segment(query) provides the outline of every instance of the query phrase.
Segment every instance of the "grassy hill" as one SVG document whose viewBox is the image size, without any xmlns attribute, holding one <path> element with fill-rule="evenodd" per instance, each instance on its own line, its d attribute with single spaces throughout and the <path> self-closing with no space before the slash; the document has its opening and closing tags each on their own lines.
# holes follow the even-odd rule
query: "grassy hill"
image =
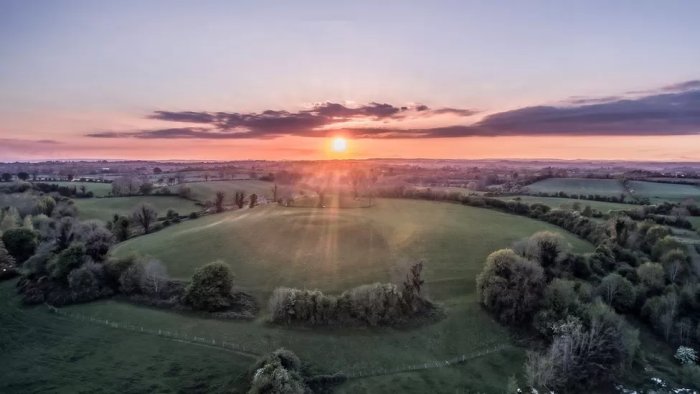
<svg viewBox="0 0 700 394">
<path fill-rule="evenodd" d="M 82 186 L 85 186 L 87 191 L 92 191 L 95 197 L 101 197 L 106 196 L 111 193 L 112 189 L 111 183 L 84 182 L 53 181 L 42 182 L 42 183 L 55 184 L 59 186 L 74 187 L 78 189 Z"/>
<path fill-rule="evenodd" d="M 241 180 L 213 181 L 205 182 L 193 182 L 181 184 L 182 186 L 189 187 L 192 191 L 192 197 L 200 202 L 209 201 L 213 201 L 217 192 L 222 190 L 226 195 L 226 201 L 232 201 L 234 194 L 239 191 L 244 191 L 248 196 L 253 193 L 270 198 L 272 197 L 272 193 L 273 183 L 257 180 L 243 179 Z"/>
<path fill-rule="evenodd" d="M 570 195 L 575 194 L 610 196 L 618 197 L 622 194 L 626 194 L 621 181 L 616 179 L 602 179 L 580 178 L 549 178 L 534 183 L 527 186 L 528 191 L 532 193 L 553 193 L 564 192 Z"/>
<path fill-rule="evenodd" d="M 174 209 L 179 213 L 184 215 L 202 209 L 194 203 L 194 202 L 174 196 L 134 196 L 130 197 L 121 197 L 78 199 L 74 200 L 81 219 L 98 219 L 106 221 L 111 220 L 114 214 L 125 215 L 130 215 L 135 208 L 143 203 L 151 204 L 157 211 L 159 216 L 163 216 L 170 208 Z"/>
<path fill-rule="evenodd" d="M 435 202 L 404 200 L 379 200 L 374 208 L 362 209 L 287 208 L 272 205 L 208 216 L 127 241 L 116 248 L 116 255 L 137 251 L 160 258 L 174 277 L 189 278 L 196 267 L 216 259 L 223 259 L 234 269 L 237 285 L 257 296 L 264 311 L 252 322 L 203 319 L 197 315 L 165 311 L 109 300 L 62 308 L 67 311 L 119 323 L 117 328 L 50 314 L 44 306 L 22 310 L 9 302 L 0 303 L 0 324 L 10 329 L 11 342 L 0 342 L 3 355 L 18 372 L 0 381 L 1 392 L 50 391 L 58 387 L 76 388 L 79 382 L 90 381 L 84 390 L 96 392 L 102 387 L 138 392 L 176 392 L 176 386 L 189 392 L 243 392 L 240 378 L 250 364 L 250 359 L 199 344 L 183 343 L 120 328 L 129 325 L 243 344 L 257 354 L 284 346 L 324 372 L 367 370 L 377 371 L 471 355 L 485 347 L 503 344 L 511 347 L 449 368 L 440 368 L 350 380 L 340 387 L 339 392 L 400 392 L 404 393 L 445 392 L 500 392 L 505 388 L 507 376 L 520 372 L 526 353 L 511 340 L 509 332 L 481 309 L 476 300 L 475 277 L 489 253 L 540 230 L 563 231 L 546 223 L 485 209 Z M 359 284 L 402 279 L 406 262 L 426 259 L 427 292 L 446 309 L 446 319 L 416 328 L 332 329 L 287 328 L 270 325 L 265 321 L 265 306 L 270 290 L 280 285 L 316 288 L 335 293 Z M 563 234 L 578 251 L 591 251 L 593 246 L 567 233 Z M 0 285 L 0 298 L 7 301 L 13 283 Z M 49 362 L 53 371 L 38 380 L 35 368 L 47 368 Z"/>
<path fill-rule="evenodd" d="M 674 184 L 653 182 L 637 181 L 630 181 L 629 184 L 630 189 L 635 196 L 646 197 L 650 199 L 652 203 L 656 203 L 665 201 L 678 202 L 689 198 L 693 198 L 700 203 L 700 186 L 685 184 Z"/>
<path fill-rule="evenodd" d="M 512 196 L 500 197 L 504 200 L 513 200 L 518 199 L 522 202 L 527 204 L 540 203 L 548 206 L 552 208 L 571 208 L 574 203 L 579 203 L 582 207 L 589 206 L 592 208 L 605 212 L 612 210 L 618 210 L 631 209 L 638 205 L 632 204 L 618 203 L 601 201 L 573 199 L 569 198 L 549 197 L 531 196 L 523 195 L 521 196 Z"/>
</svg>

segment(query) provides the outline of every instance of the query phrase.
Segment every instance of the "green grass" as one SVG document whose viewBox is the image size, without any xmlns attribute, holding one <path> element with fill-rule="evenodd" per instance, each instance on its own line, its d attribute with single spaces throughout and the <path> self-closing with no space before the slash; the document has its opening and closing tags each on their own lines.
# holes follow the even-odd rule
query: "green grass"
<svg viewBox="0 0 700 394">
<path fill-rule="evenodd" d="M 631 204 L 617 203 L 601 201 L 585 200 L 554 197 L 544 197 L 523 195 L 521 196 L 514 196 L 500 197 L 504 200 L 515 200 L 517 197 L 522 202 L 527 204 L 540 203 L 548 206 L 552 208 L 564 208 L 568 209 L 572 208 L 573 204 L 577 203 L 584 207 L 588 205 L 592 208 L 602 211 L 604 213 L 610 210 L 620 210 L 631 209 L 639 205 Z"/>
<path fill-rule="evenodd" d="M 74 187 L 79 190 L 80 186 L 85 186 L 87 191 L 92 191 L 95 197 L 101 197 L 106 196 L 111 193 L 112 187 L 113 186 L 109 183 L 83 182 L 54 181 L 47 181 L 45 182 L 39 182 L 42 183 L 55 184 L 59 186 Z"/>
<path fill-rule="evenodd" d="M 610 196 L 618 197 L 626 192 L 620 180 L 612 179 L 567 178 L 550 178 L 531 184 L 527 186 L 528 191 L 532 193 L 551 193 L 564 192 L 570 195 L 575 194 Z"/>
<path fill-rule="evenodd" d="M 688 217 L 687 219 L 692 223 L 695 230 L 700 231 L 700 216 L 696 216 L 694 217 Z"/>
<path fill-rule="evenodd" d="M 475 295 L 475 277 L 489 253 L 540 230 L 563 231 L 543 222 L 486 209 L 444 203 L 409 200 L 378 200 L 376 206 L 368 209 L 336 209 L 286 208 L 274 205 L 213 215 L 190 221 L 120 244 L 114 253 L 120 255 L 136 251 L 160 258 L 174 277 L 189 278 L 195 268 L 216 259 L 223 259 L 235 270 L 237 286 L 255 295 L 264 309 L 254 322 L 222 321 L 108 300 L 63 308 L 68 311 L 131 324 L 238 343 L 260 353 L 284 346 L 320 370 L 329 373 L 357 368 L 376 370 L 449 359 L 502 342 L 515 347 L 452 367 L 350 380 L 338 388 L 340 392 L 502 392 L 508 376 L 522 373 L 525 351 L 512 343 L 509 332 L 480 308 Z M 56 316 L 40 308 L 21 310 L 13 306 L 11 314 L 1 313 L 2 322 L 22 321 L 16 330 L 11 328 L 12 342 L 0 356 L 1 364 L 22 372 L 0 381 L 0 392 L 30 392 L 74 389 L 81 382 L 91 381 L 84 391 L 95 391 L 95 385 L 114 391 L 129 385 L 130 390 L 169 392 L 176 385 L 184 391 L 216 391 L 226 384 L 234 385 L 251 362 L 239 356 L 193 345 Z M 264 308 L 271 290 L 280 285 L 313 288 L 335 293 L 360 284 L 402 279 L 408 261 L 426 259 L 427 292 L 446 310 L 446 319 L 416 328 L 336 329 L 285 328 L 266 324 Z M 51 372 L 37 381 L 34 360 L 51 363 Z M 564 232 L 576 251 L 591 251 L 593 246 Z M 5 285 L 2 300 L 8 300 L 12 285 Z"/>
<path fill-rule="evenodd" d="M 163 216 L 170 208 L 174 209 L 179 213 L 183 215 L 202 209 L 193 202 L 178 197 L 170 196 L 135 196 L 131 197 L 94 198 L 90 199 L 75 199 L 75 204 L 78 209 L 80 219 L 98 219 L 106 221 L 110 221 L 114 214 L 125 215 L 130 215 L 135 208 L 143 203 L 151 204 L 157 211 L 159 216 Z"/>
<path fill-rule="evenodd" d="M 651 182 L 639 181 L 630 181 L 629 186 L 635 196 L 646 197 L 650 199 L 652 203 L 656 203 L 666 201 L 677 202 L 691 198 L 700 203 L 700 186 L 683 184 L 675 184 Z"/>
<path fill-rule="evenodd" d="M 0 282 L 0 393 L 36 393 L 40 392 L 63 393 L 150 393 L 207 392 L 218 393 L 231 392 L 230 388 L 236 385 L 239 374 L 250 365 L 251 359 L 221 350 L 175 342 L 152 335 L 136 333 L 76 320 L 52 314 L 43 306 L 25 308 L 18 305 L 19 299 L 15 296 L 14 281 Z M 94 306 L 106 306 L 103 302 Z M 132 318 L 139 317 L 140 311 Z"/>
<path fill-rule="evenodd" d="M 253 193 L 270 198 L 272 197 L 272 193 L 273 183 L 257 180 L 229 180 L 227 181 L 220 181 L 198 182 L 184 183 L 183 186 L 189 187 L 192 191 L 192 197 L 200 202 L 213 201 L 217 192 L 222 190 L 226 195 L 226 201 L 232 201 L 235 193 L 239 191 L 244 191 L 248 196 Z M 178 187 L 172 188 L 174 190 Z"/>
</svg>

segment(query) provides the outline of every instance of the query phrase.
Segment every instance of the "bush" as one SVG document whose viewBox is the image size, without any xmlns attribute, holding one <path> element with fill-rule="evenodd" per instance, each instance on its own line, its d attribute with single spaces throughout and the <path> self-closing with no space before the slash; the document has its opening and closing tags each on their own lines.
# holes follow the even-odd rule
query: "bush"
<svg viewBox="0 0 700 394">
<path fill-rule="evenodd" d="M 25 228 L 13 228 L 4 232 L 2 236 L 2 240 L 7 250 L 11 254 L 18 264 L 21 264 L 34 254 L 37 246 L 37 234 L 35 231 Z"/>
<path fill-rule="evenodd" d="M 208 311 L 216 311 L 225 309 L 231 306 L 232 302 L 231 297 L 231 291 L 233 284 L 233 276 L 228 266 L 221 262 L 213 262 L 197 269 L 190 284 L 186 289 L 185 302 L 193 307 L 194 309 Z"/>
<path fill-rule="evenodd" d="M 643 285 L 648 289 L 652 291 L 660 291 L 665 285 L 665 275 L 663 267 L 661 264 L 651 262 L 647 262 L 637 267 L 636 271 L 640 282 Z"/>
<path fill-rule="evenodd" d="M 49 269 L 51 278 L 58 281 L 65 281 L 69 273 L 74 270 L 81 267 L 86 261 L 86 253 L 84 245 L 79 243 L 75 243 L 52 258 L 49 264 Z"/>
<path fill-rule="evenodd" d="M 310 392 L 301 374 L 301 362 L 298 357 L 291 352 L 285 349 L 279 349 L 266 356 L 256 362 L 250 374 L 251 378 L 251 386 L 248 394 L 302 394 Z"/>
<path fill-rule="evenodd" d="M 635 289 L 631 282 L 617 273 L 611 273 L 602 279 L 598 287 L 597 292 L 604 299 L 606 303 L 621 311 L 627 310 L 632 307 L 635 301 Z"/>
<path fill-rule="evenodd" d="M 516 324 L 529 320 L 537 308 L 545 283 L 543 269 L 538 263 L 527 260 L 517 254 L 510 249 L 503 249 L 490 254 L 487 258 L 485 266 L 477 278 L 477 291 L 480 302 L 490 311 L 495 314 L 498 320 L 507 324 Z"/>
</svg>

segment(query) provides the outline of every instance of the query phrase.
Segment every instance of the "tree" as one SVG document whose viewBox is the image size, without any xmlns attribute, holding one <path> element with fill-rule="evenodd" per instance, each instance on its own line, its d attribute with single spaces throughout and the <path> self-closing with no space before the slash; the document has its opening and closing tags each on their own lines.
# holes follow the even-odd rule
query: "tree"
<svg viewBox="0 0 700 394">
<path fill-rule="evenodd" d="M 49 268 L 52 278 L 56 280 L 63 281 L 67 280 L 67 278 L 70 272 L 81 267 L 86 262 L 86 253 L 84 245 L 80 243 L 74 243 L 54 257 L 49 264 Z"/>
<path fill-rule="evenodd" d="M 367 176 L 365 172 L 357 168 L 354 168 L 350 170 L 348 178 L 349 178 L 352 187 L 354 199 L 359 197 L 359 191 L 364 185 L 367 180 Z"/>
<path fill-rule="evenodd" d="M 222 262 L 218 261 L 208 264 L 196 270 L 191 283 L 187 286 L 185 297 L 185 302 L 197 310 L 214 311 L 225 309 L 231 305 L 231 291 L 233 284 L 233 276 L 228 266 Z"/>
<path fill-rule="evenodd" d="M 498 320 L 507 324 L 515 324 L 528 320 L 537 308 L 545 283 L 543 268 L 537 263 L 523 258 L 510 249 L 503 249 L 492 253 L 487 258 L 484 268 L 477 278 L 477 291 L 480 302 L 490 311 L 495 314 Z"/>
<path fill-rule="evenodd" d="M 683 365 L 694 364 L 696 363 L 698 358 L 697 353 L 694 349 L 684 346 L 679 346 L 676 352 L 674 357 Z"/>
<path fill-rule="evenodd" d="M 272 198 L 273 203 L 277 203 L 278 201 L 278 187 L 277 183 L 274 183 L 272 190 L 273 194 L 273 200 Z"/>
<path fill-rule="evenodd" d="M 2 236 L 2 240 L 8 252 L 13 256 L 17 263 L 22 263 L 34 254 L 37 246 L 37 233 L 32 230 L 24 228 L 13 228 L 4 232 Z"/>
<path fill-rule="evenodd" d="M 257 195 L 255 194 L 251 194 L 250 197 L 250 201 L 249 208 L 254 208 L 257 204 Z"/>
<path fill-rule="evenodd" d="M 553 266 L 565 258 L 571 247 L 561 235 L 557 233 L 546 231 L 540 231 L 527 238 L 524 243 L 516 246 L 516 250 L 525 258 L 537 261 L 545 268 Z"/>
<path fill-rule="evenodd" d="M 245 192 L 241 191 L 237 191 L 239 192 L 235 192 L 234 198 L 234 202 L 236 206 L 240 209 L 242 209 L 245 203 Z"/>
<path fill-rule="evenodd" d="M 669 280 L 672 282 L 676 282 L 680 277 L 684 273 L 688 270 L 688 266 L 689 260 L 686 252 L 680 248 L 676 248 L 664 253 L 661 257 L 661 263 L 665 269 Z"/>
<path fill-rule="evenodd" d="M 139 185 L 139 193 L 143 195 L 147 195 L 151 193 L 153 191 L 154 187 L 152 183 L 148 182 L 144 182 Z"/>
<path fill-rule="evenodd" d="M 156 174 L 160 174 L 162 173 L 162 169 L 158 167 L 154 167 L 153 169 L 153 173 Z"/>
<path fill-rule="evenodd" d="M 103 260 L 110 248 L 114 243 L 114 236 L 104 225 L 102 221 L 96 220 L 89 220 L 84 222 L 83 222 L 78 226 L 76 234 L 76 239 L 85 245 L 86 254 L 91 257 L 94 261 L 98 262 Z"/>
<path fill-rule="evenodd" d="M 30 175 L 26 172 L 19 172 L 17 175 L 18 179 L 25 181 L 29 179 Z"/>
<path fill-rule="evenodd" d="M 301 362 L 295 354 L 285 349 L 281 348 L 257 361 L 251 370 L 251 387 L 247 394 L 302 394 L 312 392 L 306 385 L 301 374 Z"/>
<path fill-rule="evenodd" d="M 665 274 L 662 264 L 650 262 L 645 262 L 636 269 L 640 282 L 649 289 L 653 291 L 660 291 L 665 285 Z"/>
<path fill-rule="evenodd" d="M 224 208 L 223 204 L 224 202 L 225 197 L 225 193 L 222 191 L 217 191 L 215 195 L 215 204 L 216 212 L 223 212 Z"/>
<path fill-rule="evenodd" d="M 159 260 L 149 260 L 143 267 L 143 269 L 140 287 L 143 292 L 148 294 L 159 295 L 168 281 L 168 277 L 166 268 Z"/>
<path fill-rule="evenodd" d="M 0 238 L 0 271 L 8 269 L 14 268 L 16 263 L 14 257 L 9 253 L 4 244 L 4 243 Z"/>
<path fill-rule="evenodd" d="M 1 177 L 3 182 L 10 182 L 12 179 L 12 174 L 8 173 L 2 173 Z"/>
<path fill-rule="evenodd" d="M 130 234 L 129 230 L 130 224 L 129 218 L 124 216 L 117 216 L 113 224 L 112 230 L 115 236 L 118 241 L 124 241 L 128 239 Z"/>
<path fill-rule="evenodd" d="M 132 220 L 140 225 L 143 229 L 146 234 L 150 232 L 151 226 L 157 218 L 157 211 L 149 204 L 145 203 L 137 207 L 132 214 Z"/>
<path fill-rule="evenodd" d="M 611 273 L 602 279 L 598 289 L 599 294 L 602 296 L 606 303 L 619 310 L 624 310 L 629 308 L 633 305 L 635 298 L 634 287 L 630 281 L 616 273 Z"/>
</svg>

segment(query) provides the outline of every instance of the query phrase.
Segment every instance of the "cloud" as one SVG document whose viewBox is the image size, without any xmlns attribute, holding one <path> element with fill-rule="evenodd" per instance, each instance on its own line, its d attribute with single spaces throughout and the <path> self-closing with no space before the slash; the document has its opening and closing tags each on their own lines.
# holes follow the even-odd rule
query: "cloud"
<svg viewBox="0 0 700 394">
<path fill-rule="evenodd" d="M 203 126 L 120 132 L 110 131 L 91 133 L 90 137 L 115 138 L 125 137 L 144 138 L 182 138 L 205 139 L 275 138 L 281 136 L 324 137 L 340 132 L 354 138 L 448 138 L 478 136 L 520 136 L 537 135 L 612 136 L 677 135 L 700 134 L 700 81 L 688 81 L 651 90 L 645 94 L 610 96 L 598 98 L 572 97 L 559 106 L 532 106 L 492 114 L 475 123 L 431 128 L 415 128 L 397 127 L 407 118 L 428 118 L 447 114 L 466 118 L 476 113 L 472 110 L 445 107 L 432 109 L 424 105 L 400 107 L 389 104 L 375 103 L 354 107 L 329 102 L 317 104 L 309 109 L 296 112 L 269 110 L 257 113 L 217 112 L 180 112 L 156 111 L 149 117 L 165 121 L 196 123 Z M 388 127 L 342 127 L 342 123 L 356 120 L 394 120 Z"/>
</svg>

